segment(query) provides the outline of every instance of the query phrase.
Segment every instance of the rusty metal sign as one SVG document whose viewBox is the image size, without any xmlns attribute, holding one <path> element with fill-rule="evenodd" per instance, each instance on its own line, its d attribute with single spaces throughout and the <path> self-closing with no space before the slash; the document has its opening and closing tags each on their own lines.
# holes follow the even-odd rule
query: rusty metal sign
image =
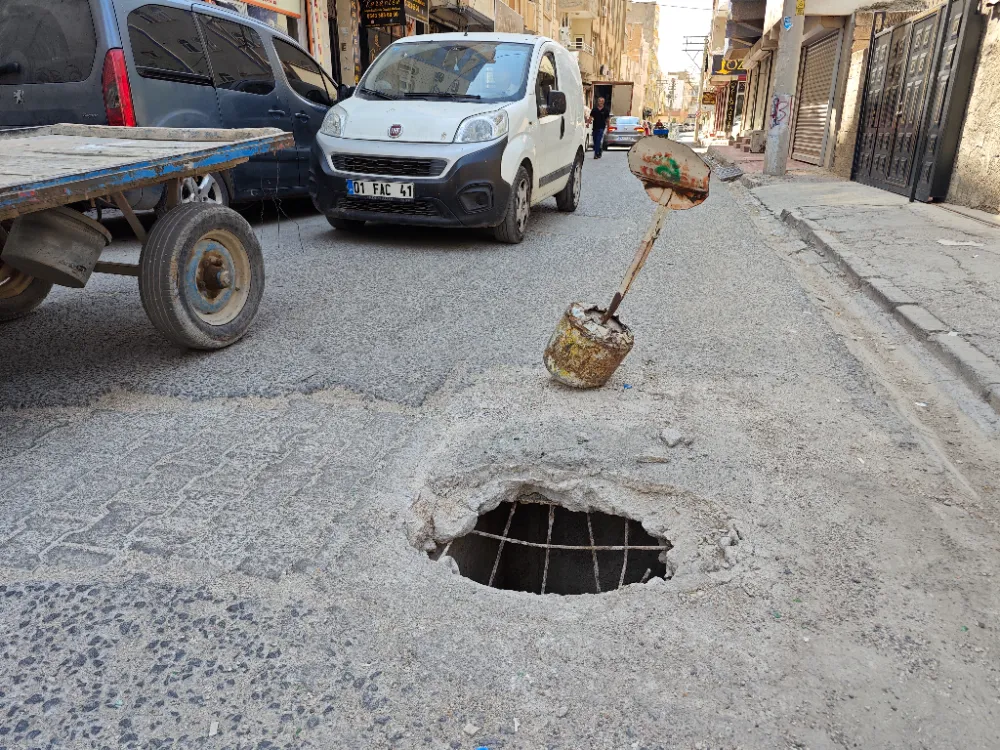
<svg viewBox="0 0 1000 750">
<path fill-rule="evenodd" d="M 629 152 L 628 163 L 630 171 L 643 182 L 648 196 L 655 202 L 675 210 L 683 210 L 701 204 L 708 196 L 711 169 L 689 146 L 668 139 L 657 137 L 646 137 L 637 142 Z"/>
</svg>

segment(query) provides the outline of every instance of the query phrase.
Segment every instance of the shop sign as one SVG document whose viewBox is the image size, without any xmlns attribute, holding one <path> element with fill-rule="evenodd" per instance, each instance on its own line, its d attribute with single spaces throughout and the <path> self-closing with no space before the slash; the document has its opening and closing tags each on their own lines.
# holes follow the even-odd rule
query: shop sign
<svg viewBox="0 0 1000 750">
<path fill-rule="evenodd" d="M 714 106 L 717 100 L 716 93 L 707 91 L 702 93 L 702 105 Z"/>
<path fill-rule="evenodd" d="M 742 59 L 738 60 L 734 60 L 724 59 L 724 55 L 713 55 L 712 66 L 712 75 L 736 75 L 745 73 Z"/>
<path fill-rule="evenodd" d="M 381 27 L 405 24 L 405 0 L 360 0 L 360 7 L 361 25 L 365 27 Z"/>
<path fill-rule="evenodd" d="M 407 16 L 419 21 L 428 21 L 428 4 L 427 0 L 404 0 L 405 10 Z"/>
</svg>

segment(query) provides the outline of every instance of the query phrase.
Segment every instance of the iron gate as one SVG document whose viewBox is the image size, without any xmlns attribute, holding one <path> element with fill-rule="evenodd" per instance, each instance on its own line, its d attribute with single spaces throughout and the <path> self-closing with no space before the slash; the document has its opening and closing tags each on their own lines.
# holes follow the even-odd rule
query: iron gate
<svg viewBox="0 0 1000 750">
<path fill-rule="evenodd" d="M 942 198 L 946 195 L 973 75 L 980 34 L 981 19 L 974 0 L 954 0 L 887 29 L 877 31 L 872 40 L 852 175 L 856 181 L 926 201 Z"/>
</svg>

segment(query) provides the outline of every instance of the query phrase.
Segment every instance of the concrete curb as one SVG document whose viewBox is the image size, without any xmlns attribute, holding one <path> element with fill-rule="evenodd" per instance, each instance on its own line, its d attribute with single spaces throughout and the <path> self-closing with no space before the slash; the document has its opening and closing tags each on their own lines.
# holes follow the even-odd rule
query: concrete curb
<svg viewBox="0 0 1000 750">
<path fill-rule="evenodd" d="M 821 250 L 842 269 L 853 284 L 889 312 L 919 340 L 923 341 L 938 358 L 957 374 L 1000 415 L 1000 365 L 952 330 L 946 323 L 939 320 L 905 292 L 880 276 L 872 266 L 853 253 L 830 233 L 814 222 L 786 209 L 779 216 L 783 222 L 795 229 L 804 241 Z"/>
</svg>

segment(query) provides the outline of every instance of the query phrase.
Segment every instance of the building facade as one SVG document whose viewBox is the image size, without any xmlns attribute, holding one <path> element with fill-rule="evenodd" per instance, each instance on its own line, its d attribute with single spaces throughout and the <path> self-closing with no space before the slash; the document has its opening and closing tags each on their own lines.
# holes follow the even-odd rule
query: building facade
<svg viewBox="0 0 1000 750">
<path fill-rule="evenodd" d="M 715 135 L 731 136 L 746 149 L 765 144 L 761 135 L 781 125 L 789 129 L 788 152 L 780 154 L 782 170 L 789 159 L 828 169 L 839 176 L 924 201 L 947 201 L 1000 214 L 1000 125 L 997 118 L 1000 84 L 996 69 L 1000 59 L 1000 12 L 991 0 L 903 0 L 864 9 L 859 0 L 810 0 L 801 5 L 803 19 L 781 15 L 791 7 L 776 0 L 729 0 L 720 61 L 724 74 L 742 67 L 745 77 L 743 96 L 729 99 L 716 109 Z M 794 94 L 776 93 L 774 80 L 779 57 L 793 65 Z M 785 34 L 794 23 L 801 23 L 801 42 L 796 34 Z M 726 95 L 733 91 L 731 80 L 725 83 Z M 713 39 L 714 52 L 719 53 L 718 39 Z M 716 21 L 723 16 L 719 0 Z M 736 114 L 730 119 L 728 101 Z"/>
</svg>

